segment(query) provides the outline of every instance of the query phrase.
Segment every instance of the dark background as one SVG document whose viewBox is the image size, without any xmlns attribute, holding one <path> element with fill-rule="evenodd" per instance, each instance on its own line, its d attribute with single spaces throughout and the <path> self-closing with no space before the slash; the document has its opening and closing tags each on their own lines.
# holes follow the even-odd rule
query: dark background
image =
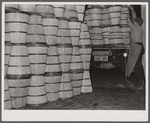
<svg viewBox="0 0 150 123">
<path fill-rule="evenodd" d="M 141 5 L 134 5 L 134 9 L 137 16 L 137 17 L 141 17 Z"/>
</svg>

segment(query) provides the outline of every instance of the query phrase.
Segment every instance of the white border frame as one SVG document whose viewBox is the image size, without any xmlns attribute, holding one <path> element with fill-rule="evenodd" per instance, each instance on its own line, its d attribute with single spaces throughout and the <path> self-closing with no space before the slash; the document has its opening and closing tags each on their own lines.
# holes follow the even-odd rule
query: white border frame
<svg viewBox="0 0 150 123">
<path fill-rule="evenodd" d="M 133 5 L 139 4 L 144 5 L 146 5 L 146 31 L 146 86 L 146 110 L 4 110 L 4 63 L 4 32 L 5 26 L 4 22 L 5 18 L 5 4 L 18 4 L 18 2 L 2 2 L 2 49 L 2 91 L 1 95 L 2 99 L 2 104 L 1 108 L 2 114 L 2 121 L 148 121 L 148 86 L 149 88 L 148 81 L 148 56 L 149 56 L 148 49 L 149 44 L 148 43 L 148 29 L 149 25 L 148 20 L 148 11 L 149 9 L 148 2 L 66 2 L 68 3 L 62 2 L 34 2 L 30 1 L 32 2 L 19 2 L 19 4 L 25 4 L 23 3 L 30 4 L 109 4 L 115 4 L 115 5 L 119 4 L 124 5 L 122 4 L 128 5 L 132 4 Z"/>
</svg>

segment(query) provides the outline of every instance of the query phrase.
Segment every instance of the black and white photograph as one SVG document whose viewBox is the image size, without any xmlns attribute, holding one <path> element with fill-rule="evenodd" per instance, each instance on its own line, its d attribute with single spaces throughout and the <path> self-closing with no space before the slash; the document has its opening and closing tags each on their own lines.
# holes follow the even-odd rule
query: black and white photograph
<svg viewBox="0 0 150 123">
<path fill-rule="evenodd" d="M 148 121 L 148 93 L 149 89 L 148 80 L 148 33 L 148 21 L 149 13 L 148 2 L 62 2 L 8 2 L 2 2 L 2 70 L 1 97 L 2 121 L 141 121 Z"/>
</svg>

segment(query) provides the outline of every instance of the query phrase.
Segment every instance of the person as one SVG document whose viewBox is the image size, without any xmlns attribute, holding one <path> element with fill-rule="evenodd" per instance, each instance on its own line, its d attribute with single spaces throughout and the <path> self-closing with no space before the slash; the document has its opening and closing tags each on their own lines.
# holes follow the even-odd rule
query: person
<svg viewBox="0 0 150 123">
<path fill-rule="evenodd" d="M 130 37 L 131 35 L 130 45 L 132 45 L 137 44 L 141 46 L 141 51 L 139 51 L 139 52 L 138 56 L 139 55 L 133 70 L 135 71 L 133 72 L 132 73 L 128 78 L 128 80 L 135 86 L 133 87 L 137 87 L 135 88 L 139 90 L 143 89 L 144 86 L 143 85 L 145 84 L 145 80 L 144 71 L 142 63 L 142 57 L 144 53 L 145 53 L 142 39 L 143 37 L 143 28 L 142 30 L 143 19 L 139 17 L 138 16 L 137 18 L 134 10 L 132 6 L 130 6 L 131 11 L 132 15 L 132 19 L 131 21 L 130 17 L 127 17 L 128 26 L 131 28 Z M 134 50 L 133 48 L 132 50 Z"/>
</svg>

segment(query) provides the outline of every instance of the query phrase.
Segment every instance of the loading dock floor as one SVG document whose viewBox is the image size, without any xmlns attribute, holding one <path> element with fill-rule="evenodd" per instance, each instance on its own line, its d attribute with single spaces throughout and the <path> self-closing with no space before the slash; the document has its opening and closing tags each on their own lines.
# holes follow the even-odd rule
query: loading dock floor
<svg viewBox="0 0 150 123">
<path fill-rule="evenodd" d="M 16 110 L 24 109 L 25 110 L 50 110 L 48 109 L 55 110 L 102 110 L 144 110 L 145 108 L 145 89 L 140 91 L 136 91 L 126 88 L 119 88 L 117 85 L 125 82 L 124 75 L 121 71 L 121 70 L 115 68 L 113 69 L 108 70 L 92 69 L 91 72 L 91 77 L 93 89 L 93 92 L 88 94 L 82 94 L 78 96 L 74 96 L 74 97 L 69 99 L 63 100 L 60 99 L 54 102 L 50 102 L 41 106 L 36 108 L 28 106 L 26 106 Z"/>
</svg>

